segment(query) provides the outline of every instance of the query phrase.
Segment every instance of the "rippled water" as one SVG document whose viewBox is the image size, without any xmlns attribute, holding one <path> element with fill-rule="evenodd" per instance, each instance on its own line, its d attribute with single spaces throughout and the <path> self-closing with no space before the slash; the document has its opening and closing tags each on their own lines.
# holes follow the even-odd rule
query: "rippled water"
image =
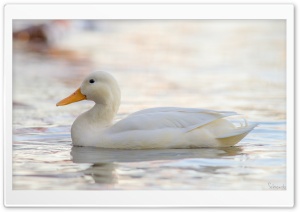
<svg viewBox="0 0 300 212">
<path fill-rule="evenodd" d="M 17 41 L 14 46 L 13 73 L 13 189 L 80 189 L 84 190 L 121 189 L 160 189 L 253 190 L 270 189 L 270 185 L 282 186 L 286 184 L 286 138 L 285 41 L 285 23 L 281 21 L 111 21 L 94 23 L 95 31 L 74 31 L 58 42 L 55 47 L 63 48 L 55 53 L 30 51 Z M 115 150 L 84 147 L 71 147 L 70 128 L 76 116 L 91 107 L 91 102 L 81 102 L 58 108 L 54 104 L 78 88 L 83 77 L 95 69 L 110 71 L 119 81 L 122 92 L 122 103 L 116 121 L 135 111 L 146 108 L 161 106 L 196 107 L 220 110 L 231 110 L 245 115 L 250 122 L 260 123 L 250 134 L 234 147 L 218 149 L 205 148 L 201 149 L 137 150 Z"/>
</svg>

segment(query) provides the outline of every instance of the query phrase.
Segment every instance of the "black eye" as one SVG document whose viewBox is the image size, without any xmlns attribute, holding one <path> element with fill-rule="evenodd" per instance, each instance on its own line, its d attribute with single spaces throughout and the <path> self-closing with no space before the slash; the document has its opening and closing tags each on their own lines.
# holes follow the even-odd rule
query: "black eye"
<svg viewBox="0 0 300 212">
<path fill-rule="evenodd" d="M 90 83 L 94 83 L 96 81 L 94 79 L 90 79 L 89 81 Z"/>
</svg>

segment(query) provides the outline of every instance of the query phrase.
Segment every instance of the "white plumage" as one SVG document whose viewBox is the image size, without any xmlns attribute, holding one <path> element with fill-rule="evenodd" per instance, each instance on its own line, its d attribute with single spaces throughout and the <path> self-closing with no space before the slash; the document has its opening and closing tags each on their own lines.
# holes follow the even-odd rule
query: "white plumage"
<svg viewBox="0 0 300 212">
<path fill-rule="evenodd" d="M 207 109 L 187 108 L 165 107 L 145 109 L 134 113 L 114 124 L 111 123 L 119 108 L 121 95 L 119 87 L 115 79 L 109 74 L 105 72 L 93 72 L 84 80 L 80 88 L 73 94 L 57 104 L 59 106 L 67 104 L 85 99 L 94 101 L 95 104 L 93 108 L 79 116 L 72 125 L 71 133 L 73 145 L 78 146 L 90 146 L 106 148 L 133 149 L 155 149 L 178 148 L 224 147 L 233 146 L 246 136 L 257 124 L 248 125 L 246 121 L 243 126 L 237 127 L 225 117 L 238 115 L 234 112 L 206 110 Z"/>
</svg>

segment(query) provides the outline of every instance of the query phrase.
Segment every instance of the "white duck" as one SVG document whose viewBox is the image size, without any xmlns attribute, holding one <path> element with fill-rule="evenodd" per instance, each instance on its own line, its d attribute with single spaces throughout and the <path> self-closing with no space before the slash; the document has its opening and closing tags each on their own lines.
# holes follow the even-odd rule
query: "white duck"
<svg viewBox="0 0 300 212">
<path fill-rule="evenodd" d="M 113 119 L 117 112 L 120 104 L 121 94 L 117 81 L 108 73 L 99 71 L 92 73 L 84 80 L 79 89 L 74 92 L 73 94 L 57 103 L 57 106 L 60 106 L 83 100 L 91 100 L 96 103 L 91 109 L 81 114 L 72 125 L 71 132 L 72 141 L 74 146 L 89 146 L 107 148 L 132 149 L 155 149 L 178 148 L 224 147 L 234 146 L 251 131 L 257 124 L 248 125 L 246 121 L 244 126 L 236 127 L 234 124 L 223 118 L 234 115 L 238 115 L 234 112 L 216 111 L 203 109 L 189 108 L 163 107 L 147 109 L 136 112 L 116 123 L 112 124 Z"/>
</svg>

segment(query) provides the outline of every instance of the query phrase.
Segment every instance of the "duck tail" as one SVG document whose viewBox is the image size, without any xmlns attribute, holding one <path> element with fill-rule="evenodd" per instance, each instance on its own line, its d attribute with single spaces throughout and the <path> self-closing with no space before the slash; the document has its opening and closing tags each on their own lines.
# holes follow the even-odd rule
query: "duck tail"
<svg viewBox="0 0 300 212">
<path fill-rule="evenodd" d="M 245 126 L 238 127 L 223 135 L 217 137 L 216 139 L 220 142 L 221 146 L 226 147 L 233 146 L 239 142 L 241 140 L 251 131 L 259 124 L 256 123 L 252 124 L 248 124 L 247 121 Z"/>
</svg>

